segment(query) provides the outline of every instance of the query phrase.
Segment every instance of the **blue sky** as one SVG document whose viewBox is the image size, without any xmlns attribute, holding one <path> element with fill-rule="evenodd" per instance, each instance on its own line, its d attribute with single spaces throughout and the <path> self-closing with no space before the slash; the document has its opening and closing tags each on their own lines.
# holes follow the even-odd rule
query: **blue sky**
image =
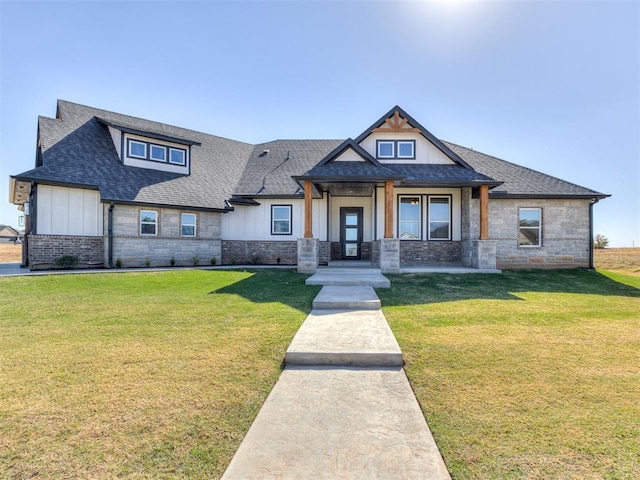
<svg viewBox="0 0 640 480">
<path fill-rule="evenodd" d="M 595 206 L 595 232 L 608 236 L 613 246 L 640 246 L 640 1 L 544 1 L 288 2 L 211 2 L 0 1 L 0 223 L 17 225 L 18 210 L 8 202 L 8 178 L 34 166 L 37 115 L 53 117 L 58 98 L 250 142 L 287 138 L 353 138 L 397 103 L 438 137 L 613 195 Z"/>
</svg>

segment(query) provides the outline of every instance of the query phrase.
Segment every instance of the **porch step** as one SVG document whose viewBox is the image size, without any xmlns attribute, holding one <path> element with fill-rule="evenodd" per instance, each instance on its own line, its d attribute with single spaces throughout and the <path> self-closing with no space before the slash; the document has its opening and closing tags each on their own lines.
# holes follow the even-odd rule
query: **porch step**
<svg viewBox="0 0 640 480">
<path fill-rule="evenodd" d="M 285 355 L 285 363 L 287 367 L 294 365 L 378 367 L 399 367 L 403 365 L 402 352 L 381 310 L 319 310 L 313 309 L 295 336 Z"/>
<path fill-rule="evenodd" d="M 361 310 L 379 310 L 382 305 L 372 286 L 353 286 L 349 288 L 345 288 L 340 286 L 324 286 L 314 300 L 313 305 L 314 310 L 346 309 Z"/>
<path fill-rule="evenodd" d="M 368 286 L 376 288 L 390 288 L 390 281 L 380 273 L 380 269 L 372 268 L 333 267 L 332 267 L 319 267 L 314 274 L 305 281 L 306 285 L 339 286 Z"/>
</svg>

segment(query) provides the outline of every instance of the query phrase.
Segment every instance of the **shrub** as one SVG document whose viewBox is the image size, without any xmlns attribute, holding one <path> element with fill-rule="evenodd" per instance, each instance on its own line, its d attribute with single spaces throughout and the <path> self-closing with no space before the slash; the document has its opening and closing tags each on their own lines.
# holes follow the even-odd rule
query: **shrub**
<svg viewBox="0 0 640 480">
<path fill-rule="evenodd" d="M 212 257 L 211 260 L 211 265 L 214 266 L 217 264 L 217 259 L 216 257 Z"/>
<path fill-rule="evenodd" d="M 279 257 L 277 257 L 276 261 L 278 265 L 281 263 L 281 258 Z"/>
<path fill-rule="evenodd" d="M 236 255 L 233 255 L 231 259 L 231 263 L 232 265 L 236 265 L 238 263 L 238 259 Z"/>
<path fill-rule="evenodd" d="M 594 238 L 594 248 L 597 249 L 603 249 L 607 247 L 609 243 L 609 239 L 605 236 L 600 234 L 596 234 Z"/>
<path fill-rule="evenodd" d="M 117 258 L 115 264 L 116 268 L 121 268 L 122 266 L 122 260 L 119 258 Z"/>
<path fill-rule="evenodd" d="M 171 257 L 170 261 L 170 265 L 173 266 L 175 265 L 176 261 L 174 257 Z"/>
<path fill-rule="evenodd" d="M 144 263 L 146 267 L 150 267 L 151 263 L 151 260 L 148 258 L 146 258 L 144 262 Z"/>
<path fill-rule="evenodd" d="M 192 260 L 193 260 L 193 265 L 196 266 L 199 264 L 199 258 L 198 256 L 194 256 Z"/>
<path fill-rule="evenodd" d="M 69 269 L 73 268 L 78 264 L 79 260 L 77 256 L 73 255 L 65 255 L 58 257 L 55 261 L 55 265 L 62 268 Z"/>
<path fill-rule="evenodd" d="M 251 255 L 251 263 L 255 265 L 259 264 L 262 258 L 262 256 L 261 254 L 257 252 L 253 252 Z"/>
</svg>

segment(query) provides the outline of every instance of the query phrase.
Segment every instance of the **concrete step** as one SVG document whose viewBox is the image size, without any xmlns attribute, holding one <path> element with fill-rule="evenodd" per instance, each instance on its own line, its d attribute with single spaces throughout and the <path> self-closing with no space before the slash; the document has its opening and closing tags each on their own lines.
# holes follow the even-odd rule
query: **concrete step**
<svg viewBox="0 0 640 480">
<path fill-rule="evenodd" d="M 342 309 L 365 310 L 379 310 L 382 305 L 372 286 L 354 286 L 347 288 L 336 286 L 324 286 L 315 298 L 313 302 L 313 309 L 318 310 Z"/>
<path fill-rule="evenodd" d="M 319 365 L 373 367 L 395 367 L 403 365 L 402 352 L 381 310 L 312 310 L 295 336 L 286 353 L 285 365 Z"/>
<path fill-rule="evenodd" d="M 339 286 L 370 286 L 376 288 L 390 288 L 390 281 L 378 271 L 364 271 L 360 269 L 353 271 L 332 271 L 328 269 L 318 269 L 315 274 L 308 278 L 304 284 L 308 285 Z"/>
</svg>

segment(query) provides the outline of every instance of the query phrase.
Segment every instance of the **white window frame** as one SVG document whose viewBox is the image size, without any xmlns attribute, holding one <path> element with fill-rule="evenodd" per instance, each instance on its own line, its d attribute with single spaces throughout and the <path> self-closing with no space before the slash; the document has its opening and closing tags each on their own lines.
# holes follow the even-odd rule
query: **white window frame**
<svg viewBox="0 0 640 480">
<path fill-rule="evenodd" d="M 428 219 L 427 224 L 427 236 L 428 240 L 433 241 L 451 241 L 452 237 L 452 197 L 448 195 L 429 195 L 427 201 L 427 215 Z M 448 207 L 449 217 L 447 221 L 448 227 L 448 234 L 447 238 L 432 238 L 431 233 L 431 227 L 432 223 L 438 223 L 442 224 L 446 222 L 439 220 L 431 221 L 431 205 L 433 199 L 446 199 L 448 202 Z"/>
<path fill-rule="evenodd" d="M 418 194 L 416 195 L 398 195 L 398 238 L 403 241 L 421 241 L 423 233 L 423 226 L 422 219 L 423 221 L 422 199 L 423 195 Z M 405 198 L 418 199 L 419 211 L 418 222 L 418 230 L 419 234 L 417 238 L 401 238 L 402 229 L 401 225 L 408 222 L 415 223 L 415 221 L 411 220 L 403 221 L 402 218 L 402 208 L 401 210 L 402 200 Z"/>
<path fill-rule="evenodd" d="M 167 147 L 151 143 L 149 145 L 149 159 L 153 161 L 164 163 L 167 163 Z M 155 149 L 160 150 L 163 154 L 163 158 L 161 159 L 156 158 L 153 156 L 154 150 Z"/>
<path fill-rule="evenodd" d="M 518 248 L 538 248 L 542 247 L 542 224 L 543 226 L 542 207 L 518 207 Z M 521 211 L 538 211 L 538 227 L 530 227 L 526 226 L 524 227 L 520 225 L 521 219 Z M 529 230 L 538 230 L 538 244 L 520 244 L 520 233 L 522 229 Z"/>
<path fill-rule="evenodd" d="M 186 165 L 186 159 L 187 155 L 186 150 L 175 148 L 171 148 L 170 146 L 169 151 L 168 163 L 176 165 L 180 165 L 182 166 Z M 178 152 L 182 154 L 182 160 L 181 162 L 177 162 L 173 161 L 172 156 L 173 151 L 174 152 Z"/>
<path fill-rule="evenodd" d="M 180 218 L 180 233 L 182 237 L 190 237 L 192 238 L 197 236 L 197 214 L 188 212 L 182 212 Z M 193 234 L 189 235 L 185 234 L 183 230 L 184 227 L 193 227 Z M 185 216 L 193 216 L 193 223 L 185 222 Z"/>
<path fill-rule="evenodd" d="M 292 205 L 286 204 L 285 205 L 281 204 L 277 204 L 271 205 L 271 235 L 292 235 Z M 282 222 L 286 219 L 277 219 L 274 217 L 275 209 L 277 208 L 284 208 L 288 209 L 288 217 L 287 219 L 289 227 L 287 232 L 276 232 L 275 227 L 275 221 Z"/>
<path fill-rule="evenodd" d="M 154 210 L 149 210 L 145 209 L 140 211 L 139 216 L 139 231 L 141 236 L 158 236 L 158 230 L 159 216 L 158 211 Z M 155 221 L 151 222 L 147 221 L 143 221 L 143 212 L 153 213 L 155 217 Z M 143 233 L 143 225 L 154 225 L 154 233 Z"/>
<path fill-rule="evenodd" d="M 145 142 L 140 141 L 131 139 L 128 139 L 128 150 L 127 148 L 128 153 L 128 157 L 132 158 L 147 159 L 148 149 L 148 144 Z M 133 144 L 143 145 L 144 149 L 144 153 L 145 152 L 144 156 L 137 155 L 132 153 L 132 148 L 131 148 Z"/>
<path fill-rule="evenodd" d="M 385 140 L 378 140 L 376 144 L 377 156 L 377 158 L 382 159 L 393 159 L 395 158 L 396 148 L 395 141 Z M 380 147 L 384 144 L 390 144 L 392 148 L 392 151 L 391 155 L 382 155 L 380 151 Z"/>
<path fill-rule="evenodd" d="M 396 147 L 397 157 L 395 158 L 402 159 L 415 159 L 415 141 L 413 140 L 398 140 L 397 143 Z M 400 147 L 401 143 L 402 145 L 406 144 L 411 146 L 411 154 L 409 155 L 401 155 L 400 152 Z"/>
</svg>

